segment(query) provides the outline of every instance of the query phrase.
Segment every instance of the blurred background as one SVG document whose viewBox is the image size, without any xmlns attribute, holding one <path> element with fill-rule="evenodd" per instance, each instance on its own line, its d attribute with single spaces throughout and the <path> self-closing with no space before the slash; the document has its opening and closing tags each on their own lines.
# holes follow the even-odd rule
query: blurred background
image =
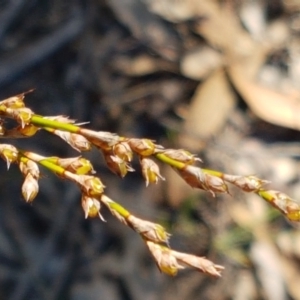
<svg viewBox="0 0 300 300">
<path fill-rule="evenodd" d="M 26 104 L 38 114 L 47 115 L 65 114 L 81 122 L 89 121 L 88 128 L 113 132 L 130 137 L 148 137 L 167 147 L 188 149 L 202 158 L 204 167 L 241 175 L 253 174 L 271 181 L 271 188 L 285 192 L 295 199 L 300 199 L 300 142 L 300 1 L 295 0 L 82 0 L 0 0 L 0 95 L 2 99 L 32 89 L 36 90 L 26 96 Z M 161 166 L 161 172 L 167 182 L 146 188 L 140 173 L 138 162 L 134 162 L 135 173 L 131 173 L 121 180 L 109 172 L 101 155 L 96 150 L 86 155 L 93 163 L 97 173 L 107 187 L 107 194 L 138 216 L 165 225 L 172 234 L 171 245 L 174 249 L 206 257 L 226 268 L 221 279 L 215 280 L 194 271 L 183 271 L 174 279 L 160 274 L 140 237 L 114 219 L 104 210 L 105 224 L 97 219 L 85 219 L 80 203 L 80 193 L 77 187 L 42 169 L 39 195 L 31 206 L 23 202 L 21 195 L 22 176 L 15 165 L 7 173 L 4 161 L 0 166 L 2 174 L 0 181 L 0 299 L 140 300 L 215 300 L 232 299 L 236 300 L 265 299 L 279 300 L 300 299 L 300 226 L 286 220 L 255 195 L 246 194 L 232 188 L 229 195 L 216 197 L 191 189 L 169 168 Z M 45 155 L 68 157 L 79 155 L 60 139 L 40 131 L 36 136 L 30 139 L 2 141 Z"/>
</svg>

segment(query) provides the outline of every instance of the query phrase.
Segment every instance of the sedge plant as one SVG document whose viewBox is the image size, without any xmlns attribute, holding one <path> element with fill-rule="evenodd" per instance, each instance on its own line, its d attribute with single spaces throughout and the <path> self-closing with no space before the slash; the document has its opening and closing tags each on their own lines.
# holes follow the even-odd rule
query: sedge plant
<svg viewBox="0 0 300 300">
<path fill-rule="evenodd" d="M 43 116 L 35 113 L 24 104 L 25 93 L 23 93 L 0 101 L 0 134 L 2 138 L 20 138 L 33 136 L 40 130 L 44 130 L 58 136 L 79 152 L 89 151 L 94 147 L 102 153 L 108 167 L 112 172 L 123 178 L 127 173 L 132 171 L 131 162 L 134 156 L 138 156 L 143 176 L 147 186 L 166 179 L 161 175 L 158 162 L 168 165 L 192 187 L 207 191 L 213 196 L 217 194 L 229 192 L 229 185 L 233 185 L 247 193 L 254 193 L 278 210 L 289 220 L 300 222 L 300 206 L 297 202 L 282 192 L 265 188 L 269 182 L 254 176 L 245 176 L 233 175 L 214 170 L 201 168 L 199 166 L 200 159 L 184 149 L 167 149 L 151 140 L 146 138 L 133 138 L 120 136 L 114 133 L 87 129 L 66 116 Z M 6 163 L 8 168 L 12 163 L 17 164 L 24 177 L 22 188 L 22 194 L 26 202 L 31 203 L 36 197 L 39 190 L 40 166 L 49 170 L 59 177 L 75 183 L 81 191 L 81 203 L 85 218 L 92 218 L 97 217 L 104 220 L 101 213 L 102 207 L 106 207 L 116 219 L 139 234 L 147 247 L 160 271 L 172 276 L 176 275 L 180 269 L 189 267 L 214 277 L 220 277 L 224 267 L 211 261 L 206 258 L 187 253 L 183 253 L 170 248 L 169 243 L 170 235 L 163 226 L 137 217 L 105 193 L 105 186 L 100 178 L 96 176 L 91 162 L 82 156 L 70 158 L 46 157 L 25 149 L 20 149 L 11 144 L 0 143 L 0 156 Z M 16 120 L 16 126 L 9 129 L 5 127 L 5 118 Z"/>
</svg>

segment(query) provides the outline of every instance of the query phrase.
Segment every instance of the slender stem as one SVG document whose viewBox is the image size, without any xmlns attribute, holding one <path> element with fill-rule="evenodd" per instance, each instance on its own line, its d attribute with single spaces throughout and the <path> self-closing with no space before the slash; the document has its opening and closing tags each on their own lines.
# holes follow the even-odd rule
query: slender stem
<svg viewBox="0 0 300 300">
<path fill-rule="evenodd" d="M 167 156 L 162 153 L 158 153 L 154 155 L 156 158 L 162 162 L 167 164 L 180 170 L 186 167 L 186 164 L 183 163 L 175 160 Z M 201 167 L 201 169 L 204 173 L 209 174 L 216 177 L 223 178 L 223 173 L 219 171 L 208 169 L 202 169 Z"/>
<path fill-rule="evenodd" d="M 183 163 L 175 160 L 171 158 L 170 158 L 162 153 L 158 153 L 154 155 L 156 158 L 162 162 L 167 164 L 178 169 L 183 169 L 186 165 Z"/>
<path fill-rule="evenodd" d="M 41 156 L 34 153 L 23 151 L 20 150 L 21 155 L 26 158 L 31 160 L 41 165 L 55 173 L 62 176 L 65 174 L 66 170 L 62 167 L 54 163 L 50 160 L 48 158 L 44 158 Z"/>
<path fill-rule="evenodd" d="M 216 177 L 223 178 L 223 174 L 224 175 L 222 172 L 214 170 L 208 169 L 201 169 L 204 173 L 209 174 Z"/>
<path fill-rule="evenodd" d="M 60 166 L 57 165 L 53 163 L 46 159 L 45 160 L 41 160 L 37 162 L 39 164 L 50 170 L 59 175 L 63 176 L 65 173 L 65 169 Z"/>
<path fill-rule="evenodd" d="M 19 160 L 24 163 L 28 162 L 29 160 L 29 158 L 28 158 L 22 154 L 21 153 L 17 154 L 19 155 Z"/>
<path fill-rule="evenodd" d="M 262 189 L 260 189 L 257 193 L 260 197 L 269 202 L 272 202 L 274 198 L 274 196 L 267 192 L 269 191 Z"/>
<path fill-rule="evenodd" d="M 34 125 L 41 127 L 45 127 L 67 131 L 73 133 L 78 133 L 80 129 L 81 128 L 77 126 L 72 124 L 60 122 L 58 121 L 48 119 L 38 115 L 33 115 L 31 118 L 31 123 Z"/>
<path fill-rule="evenodd" d="M 130 216 L 130 212 L 127 210 L 122 206 L 111 199 L 107 196 L 106 195 L 102 195 L 102 201 L 107 205 L 113 210 L 115 211 L 124 218 L 126 219 L 127 218 Z"/>
</svg>

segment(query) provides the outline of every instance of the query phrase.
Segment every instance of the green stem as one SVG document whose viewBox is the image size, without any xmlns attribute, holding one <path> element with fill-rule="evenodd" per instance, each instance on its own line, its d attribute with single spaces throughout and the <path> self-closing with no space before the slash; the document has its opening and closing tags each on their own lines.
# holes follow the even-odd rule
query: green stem
<svg viewBox="0 0 300 300">
<path fill-rule="evenodd" d="M 274 198 L 275 197 L 271 195 L 268 193 L 269 192 L 263 189 L 259 189 L 261 190 L 257 191 L 257 193 L 260 197 L 269 202 L 272 202 Z"/>
<path fill-rule="evenodd" d="M 186 164 L 183 163 L 175 160 L 167 156 L 162 153 L 158 153 L 154 155 L 158 160 L 180 170 L 180 169 L 184 169 L 185 166 L 186 168 Z M 201 169 L 204 173 L 209 174 L 216 177 L 223 178 L 223 173 L 219 171 L 208 169 L 202 169 L 201 167 Z"/>
<path fill-rule="evenodd" d="M 221 178 L 222 180 L 223 176 L 223 173 L 219 171 L 208 169 L 202 169 L 203 172 L 210 175 Z"/>
<path fill-rule="evenodd" d="M 102 199 L 106 205 L 108 205 L 111 209 L 115 211 L 120 215 L 126 219 L 127 218 L 130 216 L 130 212 L 127 210 L 122 206 L 109 198 L 108 196 L 104 195 L 103 194 Z"/>
<path fill-rule="evenodd" d="M 57 165 L 53 163 L 46 159 L 45 160 L 41 160 L 37 162 L 39 164 L 55 173 L 62 176 L 65 174 L 65 169 L 60 166 Z"/>
<path fill-rule="evenodd" d="M 20 153 L 18 154 L 19 156 L 19 160 L 24 163 L 27 163 L 29 160 L 27 157 Z"/>
<path fill-rule="evenodd" d="M 31 124 L 35 125 L 39 127 L 45 127 L 67 131 L 73 133 L 78 133 L 80 129 L 81 128 L 77 126 L 72 124 L 60 122 L 58 121 L 48 119 L 38 115 L 33 115 L 31 118 Z"/>
<path fill-rule="evenodd" d="M 62 176 L 65 174 L 66 170 L 62 167 L 58 165 L 53 162 L 47 158 L 43 159 L 40 159 L 41 156 L 37 155 L 33 153 L 20 150 L 19 151 L 19 155 L 23 158 L 31 160 L 41 165 L 51 171 L 57 174 Z"/>
<path fill-rule="evenodd" d="M 156 158 L 162 162 L 167 164 L 178 169 L 183 169 L 186 165 L 183 163 L 175 160 L 171 158 L 170 158 L 162 153 L 158 153 L 154 155 Z"/>
</svg>

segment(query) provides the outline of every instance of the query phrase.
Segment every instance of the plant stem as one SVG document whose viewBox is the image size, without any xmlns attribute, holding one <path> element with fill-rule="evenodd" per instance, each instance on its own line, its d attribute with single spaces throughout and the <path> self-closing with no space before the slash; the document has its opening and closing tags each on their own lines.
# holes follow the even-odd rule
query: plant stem
<svg viewBox="0 0 300 300">
<path fill-rule="evenodd" d="M 162 153 L 158 153 L 154 155 L 156 158 L 162 162 L 167 164 L 178 169 L 183 169 L 186 165 L 183 163 L 175 160 L 171 158 L 170 158 Z"/>
<path fill-rule="evenodd" d="M 38 115 L 33 115 L 31 118 L 31 123 L 34 125 L 41 127 L 45 127 L 67 131 L 73 133 L 78 133 L 80 129 L 81 128 L 77 126 L 72 124 L 60 122 L 58 121 L 48 119 Z"/>
<path fill-rule="evenodd" d="M 44 158 L 41 156 L 34 153 L 23 151 L 20 150 L 21 155 L 26 158 L 31 160 L 39 164 L 53 172 L 57 174 L 62 176 L 65 174 L 66 170 L 62 167 L 52 162 L 48 158 Z"/>
</svg>

